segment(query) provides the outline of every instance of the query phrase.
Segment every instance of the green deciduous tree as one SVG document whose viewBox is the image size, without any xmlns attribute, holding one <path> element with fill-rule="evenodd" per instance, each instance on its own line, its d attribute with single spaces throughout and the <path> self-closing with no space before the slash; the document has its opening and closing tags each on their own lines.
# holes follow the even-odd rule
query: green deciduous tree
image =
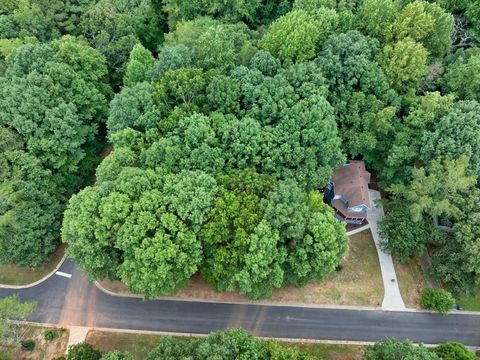
<svg viewBox="0 0 480 360">
<path fill-rule="evenodd" d="M 192 20 L 197 17 L 206 15 L 219 17 L 226 22 L 236 22 L 242 20 L 250 22 L 259 21 L 263 20 L 259 18 L 258 13 L 263 5 L 260 0 L 231 0 L 225 1 L 215 0 L 211 1 L 199 0 L 190 1 L 174 0 L 166 0 L 163 7 L 169 16 L 169 24 L 174 28 L 179 21 L 188 20 Z"/>
<path fill-rule="evenodd" d="M 178 175 L 165 175 L 160 171 L 146 170 L 125 167 L 113 181 L 103 181 L 95 187 L 85 189 L 71 199 L 64 217 L 64 224 L 62 232 L 63 240 L 70 244 L 68 252 L 78 263 L 80 267 L 87 269 L 91 278 L 120 278 L 133 292 L 142 293 L 149 298 L 162 294 L 172 293 L 179 289 L 197 270 L 202 258 L 202 247 L 195 233 L 205 220 L 216 189 L 215 179 L 199 172 L 184 172 Z"/>
<path fill-rule="evenodd" d="M 451 111 L 454 103 L 454 99 L 452 95 L 447 95 L 443 96 L 438 92 L 432 92 L 416 98 L 415 102 L 411 107 L 408 115 L 403 118 L 402 124 L 396 127 L 395 137 L 390 146 L 386 160 L 380 174 L 383 182 L 387 186 L 397 182 L 408 182 L 411 177 L 411 171 L 417 164 L 417 160 L 421 158 L 421 152 L 426 140 L 425 134 L 432 131 L 433 127 L 440 121 L 440 119 Z"/>
<path fill-rule="evenodd" d="M 425 9 L 434 19 L 434 25 L 432 30 L 423 42 L 423 43 L 432 55 L 442 57 L 450 51 L 452 44 L 452 37 L 454 29 L 454 16 L 446 11 L 438 4 L 430 2 L 425 2 Z"/>
<path fill-rule="evenodd" d="M 456 55 L 457 59 L 447 66 L 445 76 L 440 80 L 445 90 L 454 94 L 460 99 L 469 100 L 475 100 L 480 101 L 480 53 L 477 48 L 472 48 L 464 51 L 459 49 Z"/>
<path fill-rule="evenodd" d="M 267 297 L 271 295 L 271 289 L 281 287 L 283 279 L 283 274 L 281 267 L 285 255 L 277 250 L 278 232 L 274 231 L 267 222 L 262 221 L 262 213 L 260 207 L 261 198 L 272 185 L 273 179 L 265 175 L 260 175 L 250 170 L 243 170 L 243 173 L 233 172 L 219 182 L 226 182 L 226 185 L 220 188 L 212 210 L 209 215 L 210 220 L 201 231 L 206 260 L 202 271 L 206 278 L 214 284 L 215 288 L 219 291 L 233 290 L 237 288 L 243 293 L 253 298 Z M 249 186 L 254 184 L 254 189 Z"/>
<path fill-rule="evenodd" d="M 324 40 L 328 34 L 322 34 L 322 30 L 319 21 L 312 15 L 302 10 L 293 10 L 272 23 L 267 33 L 260 41 L 260 46 L 271 53 L 278 58 L 287 63 L 296 62 L 302 62 L 314 58 L 318 46 L 323 36 Z"/>
<path fill-rule="evenodd" d="M 52 46 L 27 44 L 17 50 L 14 63 L 8 71 L 7 77 L 2 81 L 2 96 L 0 102 L 0 112 L 4 123 L 9 118 L 8 125 L 12 126 L 24 139 L 29 151 L 40 158 L 48 168 L 64 171 L 75 171 L 80 162 L 85 156 L 84 144 L 92 141 L 96 130 L 95 119 L 105 115 L 106 109 L 105 86 L 101 79 L 106 73 L 104 58 L 83 41 L 67 36 L 53 43 Z M 81 53 L 81 60 L 74 58 L 73 53 Z"/>
<path fill-rule="evenodd" d="M 50 171 L 44 169 L 39 160 L 24 151 L 17 150 L 1 149 L 0 153 L 2 160 L 2 169 L 0 179 L 0 192 L 2 199 L 0 207 L 0 264 L 15 263 L 22 266 L 39 266 L 45 262 L 58 243 L 58 234 L 60 227 L 60 220 L 63 209 L 61 202 L 65 200 L 60 195 L 62 191 L 58 187 Z"/>
<path fill-rule="evenodd" d="M 409 38 L 397 42 L 394 44 L 385 46 L 382 53 L 378 57 L 378 61 L 384 72 L 392 88 L 401 93 L 405 93 L 409 91 L 416 90 L 426 75 L 428 70 L 427 62 L 428 52 L 422 45 Z"/>
<path fill-rule="evenodd" d="M 133 27 L 138 38 L 145 47 L 151 51 L 155 51 L 163 39 L 163 31 L 164 17 L 160 5 L 154 0 L 137 0 L 133 1 L 117 0 L 112 0 L 112 3 L 116 10 L 121 16 L 126 18 L 127 22 Z"/>
<path fill-rule="evenodd" d="M 413 256 L 421 256 L 426 250 L 427 243 L 434 238 L 434 228 L 431 220 L 423 218 L 418 222 L 413 221 L 411 213 L 406 206 L 400 205 L 387 212 L 386 216 L 379 224 L 382 248 L 401 261 L 406 261 Z"/>
<path fill-rule="evenodd" d="M 361 35 L 357 30 L 333 36 L 327 40 L 316 61 L 321 69 L 329 84 L 328 100 L 334 107 L 340 136 L 342 136 L 344 151 L 353 156 L 361 154 L 368 159 L 377 158 L 376 149 L 380 139 L 384 138 L 392 128 L 392 124 L 398 104 L 397 95 L 390 87 L 384 74 L 374 59 L 378 51 L 378 42 L 374 39 Z"/>
<path fill-rule="evenodd" d="M 170 70 L 165 72 L 154 86 L 154 97 L 157 104 L 162 113 L 166 115 L 170 111 L 176 106 L 187 105 L 193 105 L 197 107 L 201 106 L 204 102 L 204 98 L 206 86 L 206 82 L 205 75 L 200 68 L 181 68 L 176 70 Z"/>
<path fill-rule="evenodd" d="M 245 24 L 241 23 L 229 24 L 224 24 L 209 18 L 199 18 L 195 20 L 183 22 L 177 26 L 176 30 L 170 33 L 166 37 L 166 44 L 170 46 L 183 44 L 193 49 L 196 60 L 196 64 L 204 70 L 215 69 L 226 72 L 239 65 L 246 65 L 256 51 L 255 44 L 256 37 L 254 32 L 248 29 Z"/>
<path fill-rule="evenodd" d="M 120 260 L 120 254 L 118 250 L 114 248 L 114 244 L 112 239 L 96 233 L 96 222 L 95 218 L 99 218 L 100 214 L 98 206 L 101 200 L 101 195 L 97 189 L 92 188 L 88 188 L 71 197 L 64 215 L 62 231 L 62 240 L 69 243 L 69 247 L 67 253 L 71 258 L 75 259 L 79 267 L 88 270 L 88 275 L 90 279 L 115 278 L 116 268 Z"/>
<path fill-rule="evenodd" d="M 123 83 L 126 86 L 131 86 L 143 81 L 147 80 L 147 75 L 154 63 L 154 59 L 150 52 L 138 43 L 133 48 L 130 54 L 125 73 Z"/>
<path fill-rule="evenodd" d="M 163 73 L 169 70 L 175 70 L 180 68 L 184 68 L 194 67 L 196 61 L 195 58 L 195 54 L 193 49 L 182 44 L 170 46 L 162 46 L 159 50 L 158 58 L 149 73 L 150 78 L 154 81 L 158 80 Z"/>
<path fill-rule="evenodd" d="M 392 26 L 400 10 L 400 2 L 396 0 L 365 0 L 360 8 L 359 15 L 361 19 L 361 26 L 367 34 L 376 38 L 384 42 L 390 39 L 392 30 Z"/>
<path fill-rule="evenodd" d="M 324 204 L 322 200 L 318 194 L 314 193 L 309 196 L 308 204 L 312 213 L 308 221 L 303 238 L 299 240 L 292 238 L 290 242 L 286 245 L 288 249 L 288 253 L 286 261 L 285 277 L 286 281 L 290 282 L 297 286 L 304 286 L 308 281 L 315 280 L 321 280 L 328 274 L 334 271 L 340 263 L 342 258 L 348 247 L 348 239 L 345 233 L 344 225 L 337 220 L 333 215 L 331 208 Z"/>
<path fill-rule="evenodd" d="M 448 285 L 449 289 L 456 294 L 475 291 L 480 284 L 479 238 L 480 230 L 479 222 L 480 220 L 480 214 L 476 206 L 480 198 L 480 191 L 476 188 L 459 195 L 456 199 L 457 206 L 462 212 L 455 221 L 453 226 L 454 232 L 447 237 L 442 248 L 433 256 L 431 264 L 431 273 Z"/>
<path fill-rule="evenodd" d="M 81 33 L 90 43 L 95 48 L 103 54 L 106 58 L 112 83 L 119 86 L 123 77 L 130 52 L 138 41 L 136 32 L 127 15 L 123 14 L 117 10 L 112 0 L 101 0 L 92 6 L 82 15 L 79 27 Z"/>
<path fill-rule="evenodd" d="M 305 232 L 309 216 L 312 215 L 308 207 L 307 196 L 298 186 L 293 180 L 286 180 L 279 183 L 279 185 L 276 189 L 269 193 L 267 197 L 263 199 L 261 204 L 265 217 L 273 227 L 279 231 L 281 242 L 288 243 L 293 240 L 301 240 Z"/>
<path fill-rule="evenodd" d="M 468 174 L 480 175 L 480 104 L 475 101 L 462 101 L 455 104 L 450 112 L 445 115 L 433 124 L 433 129 L 425 133 L 422 140 L 423 144 L 421 151 L 421 156 L 424 161 L 429 161 L 433 159 L 457 158 L 463 155 L 469 157 L 469 163 Z"/>
<path fill-rule="evenodd" d="M 332 109 L 326 100 L 321 97 L 312 97 L 311 99 L 300 101 L 285 111 L 280 122 L 274 127 L 268 129 L 265 135 L 266 141 L 264 147 L 262 159 L 262 171 L 281 179 L 293 178 L 304 188 L 310 190 L 320 187 L 327 183 L 333 169 L 342 163 L 343 157 L 340 151 L 338 135 Z M 295 136 L 300 133 L 304 133 L 302 137 Z"/>
<path fill-rule="evenodd" d="M 397 17 L 393 25 L 393 32 L 394 38 L 398 40 L 408 38 L 418 41 L 421 41 L 425 38 L 433 31 L 435 20 L 433 16 L 426 11 L 425 6 L 426 2 L 420 1 L 415 1 L 410 3 L 409 3 L 402 8 Z"/>
<path fill-rule="evenodd" d="M 155 167 L 160 166 L 171 172 L 179 172 L 183 169 L 194 170 L 199 170 L 214 175 L 218 173 L 224 168 L 225 164 L 224 155 L 218 146 L 213 125 L 213 119 L 199 114 L 195 114 L 181 119 L 178 123 L 175 130 L 156 141 L 146 150 L 142 154 L 146 166 L 151 167 Z"/>
<path fill-rule="evenodd" d="M 149 129 L 154 129 L 159 126 L 161 119 L 161 115 L 160 111 L 155 103 L 153 96 L 153 88 L 149 83 L 143 82 L 130 87 L 125 87 L 120 93 L 116 94 L 110 105 L 110 111 L 107 123 L 108 134 L 110 137 L 116 132 L 128 128 L 144 132 Z"/>
<path fill-rule="evenodd" d="M 176 215 L 162 210 L 159 206 L 161 195 L 158 191 L 150 191 L 143 194 L 135 205 L 132 212 L 126 220 L 121 232 L 121 237 L 116 244 L 123 250 L 124 259 L 118 270 L 119 278 L 135 293 L 143 293 L 146 298 L 153 298 L 161 294 L 170 294 L 178 291 L 197 270 L 201 259 L 201 245 L 194 232 L 187 227 Z"/>
<path fill-rule="evenodd" d="M 432 160 L 427 168 L 416 168 L 412 170 L 412 181 L 409 185 L 399 184 L 392 185 L 389 190 L 395 195 L 408 201 L 413 220 L 418 221 L 422 219 L 423 213 L 435 219 L 440 216 L 452 217 L 456 217 L 461 214 L 461 210 L 457 205 L 457 199 L 462 192 L 466 192 L 476 184 L 476 177 L 465 175 L 468 165 L 468 157 L 463 156 L 455 160 L 446 159 L 442 162 L 437 160 Z"/>
<path fill-rule="evenodd" d="M 264 132 L 260 124 L 255 120 L 247 117 L 240 120 L 235 119 L 224 124 L 219 130 L 219 136 L 224 152 L 225 158 L 227 162 L 227 166 L 234 168 L 240 168 L 253 167 L 260 163 L 261 157 L 261 150 L 264 139 Z"/>
</svg>

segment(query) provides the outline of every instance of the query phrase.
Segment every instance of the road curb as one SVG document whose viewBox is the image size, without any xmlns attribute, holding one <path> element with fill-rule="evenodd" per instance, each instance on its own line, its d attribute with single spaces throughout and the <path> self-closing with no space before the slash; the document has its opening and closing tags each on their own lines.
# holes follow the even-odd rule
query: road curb
<svg viewBox="0 0 480 360">
<path fill-rule="evenodd" d="M 42 278 L 30 284 L 24 285 L 8 285 L 0 284 L 0 288 L 11 289 L 25 289 L 33 287 L 43 282 L 55 274 L 58 270 L 63 264 L 67 257 L 66 253 L 62 258 L 56 266 L 52 271 Z"/>
<path fill-rule="evenodd" d="M 342 310 L 371 311 L 396 312 L 418 313 L 433 314 L 438 314 L 436 311 L 410 308 L 400 309 L 384 309 L 381 307 L 355 306 L 302 303 L 284 303 L 276 302 L 254 301 L 233 301 L 196 298 L 182 298 L 171 296 L 163 296 L 151 300 L 181 301 L 186 302 L 217 303 L 244 305 L 271 306 L 284 307 L 294 307 Z M 105 288 L 97 281 L 94 282 L 95 286 L 101 291 L 109 296 L 141 299 L 145 299 L 143 296 L 134 294 L 122 294 L 116 293 Z M 450 311 L 447 315 L 463 314 L 480 316 L 480 312 L 470 311 L 465 311 Z"/>
<path fill-rule="evenodd" d="M 214 303 L 218 303 L 242 305 L 270 306 L 285 307 L 296 307 L 311 308 L 332 309 L 345 310 L 370 311 L 382 311 L 381 307 L 358 306 L 338 305 L 303 303 L 286 303 L 262 301 L 239 301 L 241 300 L 233 301 L 212 299 L 194 298 L 183 298 L 172 296 L 162 296 L 150 300 L 161 300 L 176 301 L 191 302 Z M 126 297 L 131 298 L 144 299 L 144 296 L 133 294 L 121 294 L 113 292 L 105 288 L 97 280 L 94 285 L 101 291 L 108 295 L 118 297 Z"/>
</svg>

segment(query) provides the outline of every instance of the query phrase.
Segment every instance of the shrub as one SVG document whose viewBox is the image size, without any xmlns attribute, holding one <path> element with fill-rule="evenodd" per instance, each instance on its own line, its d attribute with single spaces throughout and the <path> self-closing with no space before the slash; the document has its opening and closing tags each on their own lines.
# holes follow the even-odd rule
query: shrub
<svg viewBox="0 0 480 360">
<path fill-rule="evenodd" d="M 417 346 L 413 345 L 411 341 L 407 340 L 402 341 L 398 341 L 394 339 L 388 338 L 373 345 L 366 349 L 363 360 L 397 360 L 404 359 L 427 360 L 441 360 L 438 356 L 422 345 Z"/>
<path fill-rule="evenodd" d="M 35 343 L 34 341 L 29 339 L 21 342 L 22 348 L 28 351 L 33 351 L 35 347 Z"/>
<path fill-rule="evenodd" d="M 445 314 L 455 305 L 455 300 L 450 292 L 440 289 L 426 288 L 422 294 L 420 303 L 422 308 L 436 311 L 440 313 Z"/>
<path fill-rule="evenodd" d="M 55 339 L 57 335 L 55 331 L 50 330 L 46 330 L 44 333 L 44 339 L 47 341 L 51 341 Z"/>
<path fill-rule="evenodd" d="M 476 360 L 480 359 L 467 349 L 463 344 L 455 342 L 447 342 L 447 343 L 440 345 L 433 350 L 442 360 Z"/>
</svg>

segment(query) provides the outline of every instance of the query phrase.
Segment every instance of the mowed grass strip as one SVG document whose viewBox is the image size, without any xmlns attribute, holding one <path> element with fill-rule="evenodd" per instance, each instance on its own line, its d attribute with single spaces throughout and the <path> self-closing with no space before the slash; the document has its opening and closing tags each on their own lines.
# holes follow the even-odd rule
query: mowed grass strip
<svg viewBox="0 0 480 360">
<path fill-rule="evenodd" d="M 376 249 L 370 230 L 367 230 L 360 233 L 350 236 L 349 249 L 343 260 L 341 268 L 333 274 L 329 275 L 325 280 L 318 282 L 312 282 L 301 288 L 297 288 L 290 286 L 275 291 L 271 300 L 281 302 L 297 302 L 334 305 L 357 306 L 380 306 L 383 299 L 384 289 L 381 274 L 380 266 Z"/>
<path fill-rule="evenodd" d="M 52 253 L 48 262 L 43 266 L 36 268 L 20 267 L 12 264 L 0 266 L 0 284 L 7 285 L 27 285 L 39 280 L 54 270 L 64 255 L 66 244 L 61 244 L 54 253 Z"/>
<path fill-rule="evenodd" d="M 356 345 L 329 344 L 317 343 L 285 343 L 286 346 L 290 346 L 295 347 L 300 350 L 304 351 L 311 355 L 316 356 L 320 359 L 327 360 L 361 360 L 363 356 L 366 346 Z"/>
<path fill-rule="evenodd" d="M 103 353 L 114 350 L 125 351 L 131 353 L 136 360 L 142 360 L 156 347 L 163 336 L 161 335 L 111 332 L 92 330 L 87 335 L 86 341 L 92 345 Z M 305 343 L 287 342 L 282 345 L 297 348 L 323 360 L 361 360 L 366 346 L 311 343 Z M 188 337 L 177 337 L 175 338 L 188 340 Z"/>
<path fill-rule="evenodd" d="M 274 291 L 271 299 L 264 299 L 271 302 L 293 303 L 356 306 L 380 306 L 382 301 L 384 292 L 377 252 L 370 230 L 366 230 L 350 237 L 350 246 L 340 269 L 320 282 L 311 282 L 301 289 L 290 285 Z M 237 292 L 229 292 L 217 293 L 201 276 L 195 275 L 187 286 L 174 296 L 181 298 L 218 300 L 227 301 L 250 301 Z M 128 289 L 119 281 L 101 281 L 102 286 L 111 291 L 122 294 L 128 294 Z"/>
<path fill-rule="evenodd" d="M 162 335 L 145 334 L 129 333 L 111 332 L 92 330 L 87 334 L 86 341 L 97 349 L 104 353 L 114 350 L 125 351 L 133 355 L 134 359 L 142 360 L 158 345 Z"/>
<path fill-rule="evenodd" d="M 427 286 L 426 280 L 422 269 L 417 258 L 413 258 L 404 263 L 394 260 L 394 265 L 401 294 L 405 304 L 409 308 L 420 308 L 420 300 L 422 292 Z"/>
</svg>

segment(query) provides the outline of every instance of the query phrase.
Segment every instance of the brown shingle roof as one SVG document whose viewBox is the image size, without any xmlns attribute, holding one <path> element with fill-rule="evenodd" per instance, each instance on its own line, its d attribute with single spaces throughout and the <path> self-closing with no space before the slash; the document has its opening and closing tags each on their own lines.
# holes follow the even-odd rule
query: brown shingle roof
<svg viewBox="0 0 480 360">
<path fill-rule="evenodd" d="M 347 164 L 334 171 L 332 179 L 335 186 L 335 195 L 341 195 L 347 199 L 350 208 L 359 205 L 364 204 L 368 207 L 371 207 L 368 191 L 368 184 L 370 181 L 370 173 L 366 170 L 364 162 L 359 160 L 352 160 Z"/>
</svg>

